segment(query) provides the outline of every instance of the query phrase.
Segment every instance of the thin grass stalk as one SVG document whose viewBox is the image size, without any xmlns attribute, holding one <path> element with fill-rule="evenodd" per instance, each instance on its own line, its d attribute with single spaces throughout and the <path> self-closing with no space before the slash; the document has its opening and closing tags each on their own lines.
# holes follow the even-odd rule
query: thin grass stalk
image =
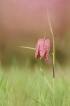
<svg viewBox="0 0 70 106">
<path fill-rule="evenodd" d="M 26 96 L 37 103 L 42 104 L 40 105 L 46 106 L 46 105 L 33 98 L 27 95 Z"/>
<path fill-rule="evenodd" d="M 53 92 L 53 90 L 51 86 L 45 76 L 42 70 L 42 68 L 40 68 L 40 70 L 44 79 L 48 85 L 52 92 Z"/>
<path fill-rule="evenodd" d="M 30 49 L 35 50 L 35 48 L 31 47 L 24 46 L 20 46 L 21 48 Z"/>
</svg>

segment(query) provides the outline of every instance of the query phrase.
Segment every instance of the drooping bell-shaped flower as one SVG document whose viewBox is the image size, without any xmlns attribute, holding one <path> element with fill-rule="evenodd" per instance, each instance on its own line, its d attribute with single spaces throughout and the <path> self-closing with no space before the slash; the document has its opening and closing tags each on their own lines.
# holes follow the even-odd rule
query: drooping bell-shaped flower
<svg viewBox="0 0 70 106">
<path fill-rule="evenodd" d="M 36 58 L 40 58 L 40 59 L 44 57 L 44 55 L 46 60 L 47 60 L 49 56 L 50 48 L 50 41 L 51 40 L 47 39 L 43 38 L 45 39 L 39 39 L 36 45 L 35 56 Z"/>
</svg>

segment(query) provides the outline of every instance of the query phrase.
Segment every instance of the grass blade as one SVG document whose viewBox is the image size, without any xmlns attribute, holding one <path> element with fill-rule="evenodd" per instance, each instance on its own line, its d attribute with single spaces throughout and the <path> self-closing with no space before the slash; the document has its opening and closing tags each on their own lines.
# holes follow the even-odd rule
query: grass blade
<svg viewBox="0 0 70 106">
<path fill-rule="evenodd" d="M 40 68 L 40 70 L 44 79 L 50 88 L 53 93 L 53 90 L 51 86 L 47 80 L 42 70 L 42 68 Z"/>
<path fill-rule="evenodd" d="M 20 46 L 21 48 L 30 49 L 35 50 L 35 48 L 24 46 Z"/>
</svg>

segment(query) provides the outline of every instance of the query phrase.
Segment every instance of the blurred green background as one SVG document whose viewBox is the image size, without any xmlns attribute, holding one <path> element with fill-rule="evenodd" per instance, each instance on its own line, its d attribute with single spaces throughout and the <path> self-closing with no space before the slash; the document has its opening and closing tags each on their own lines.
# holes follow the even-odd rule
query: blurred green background
<svg viewBox="0 0 70 106">
<path fill-rule="evenodd" d="M 48 5 L 49 14 L 53 31 L 54 32 L 56 52 L 56 56 L 55 57 L 58 62 L 62 65 L 64 66 L 68 66 L 70 63 L 70 1 L 68 0 L 56 0 L 58 1 L 52 0 L 22 0 L 0 0 L 0 62 L 2 66 L 6 66 L 8 67 L 12 65 L 12 61 L 17 61 L 17 62 L 19 66 L 22 66 L 26 63 L 24 62 L 29 60 L 31 66 L 32 66 L 36 63 L 34 51 L 27 49 L 23 49 L 18 46 L 24 46 L 35 47 L 36 45 L 36 43 L 39 38 L 43 38 L 45 34 L 45 32 L 47 32 L 45 37 L 50 39 L 51 43 L 51 52 L 52 50 L 52 40 L 51 33 L 46 31 L 50 28 L 49 27 L 47 16 L 47 7 Z M 50 66 L 51 62 L 50 62 L 51 60 L 49 58 L 48 62 L 45 63 Z"/>
</svg>

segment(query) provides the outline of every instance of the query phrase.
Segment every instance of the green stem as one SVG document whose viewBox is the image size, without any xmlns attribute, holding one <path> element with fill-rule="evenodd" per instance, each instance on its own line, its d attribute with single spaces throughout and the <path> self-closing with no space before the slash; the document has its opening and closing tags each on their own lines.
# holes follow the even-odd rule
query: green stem
<svg viewBox="0 0 70 106">
<path fill-rule="evenodd" d="M 53 44 L 53 53 L 52 54 L 53 58 L 52 56 L 53 60 L 52 58 L 53 66 L 53 78 L 55 78 L 54 66 L 55 58 L 55 49 L 54 36 L 53 31 L 51 25 L 49 16 L 48 11 L 47 9 L 48 19 L 49 25 L 52 36 Z"/>
<path fill-rule="evenodd" d="M 48 12 L 48 8 L 47 10 L 48 20 L 51 33 L 53 42 L 53 49 L 52 58 L 53 70 L 53 106 L 55 106 L 55 90 L 54 85 L 55 73 L 54 69 L 55 57 L 55 49 L 54 36 L 53 31 L 51 25 L 49 16 Z"/>
</svg>

